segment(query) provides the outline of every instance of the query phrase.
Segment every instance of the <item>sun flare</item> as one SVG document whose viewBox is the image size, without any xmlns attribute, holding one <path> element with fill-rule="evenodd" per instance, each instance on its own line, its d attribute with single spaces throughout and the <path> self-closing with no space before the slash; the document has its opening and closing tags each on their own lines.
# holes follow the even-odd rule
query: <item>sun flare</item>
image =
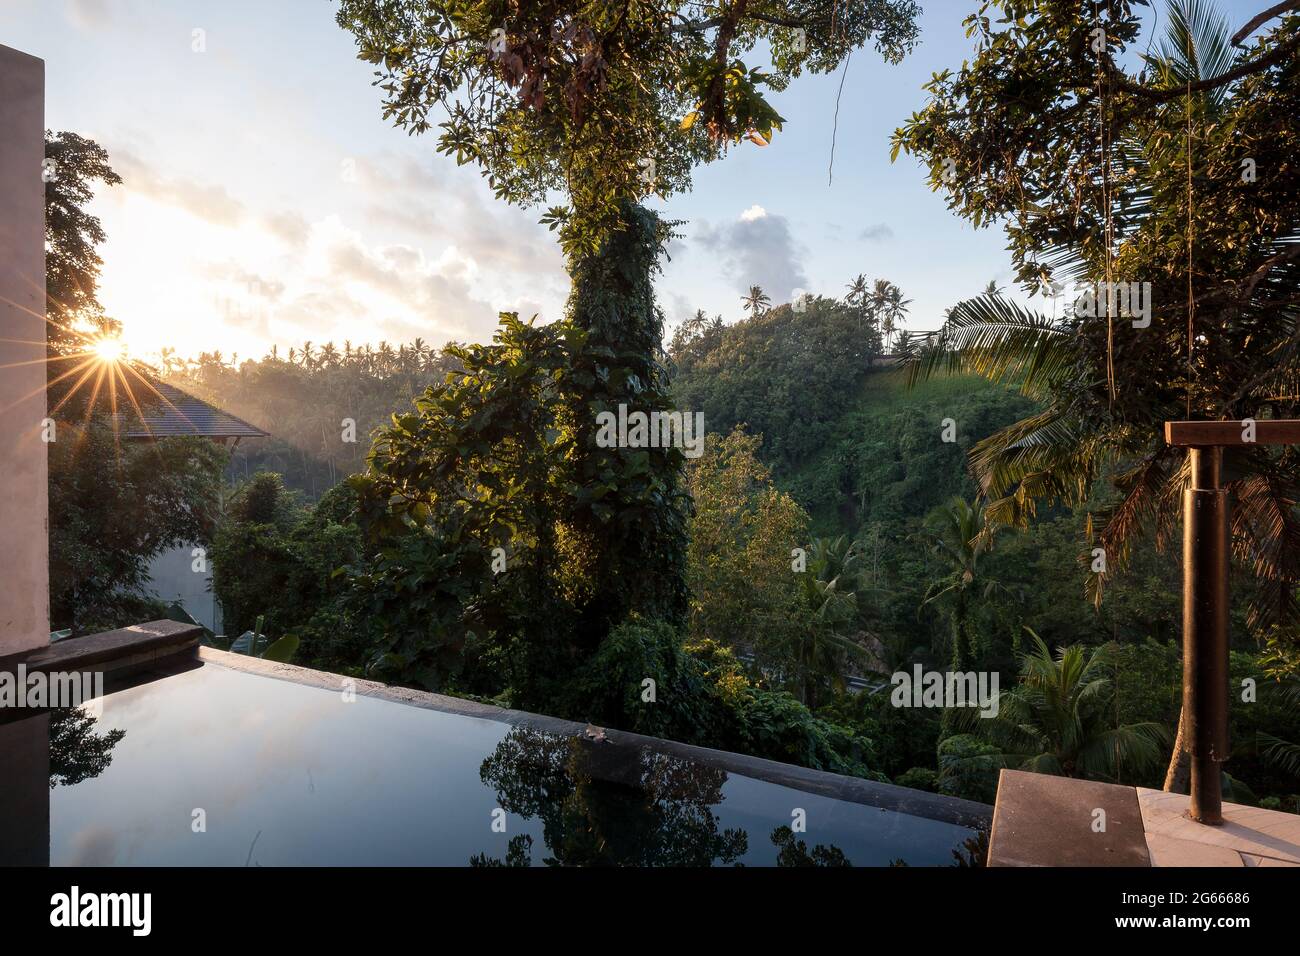
<svg viewBox="0 0 1300 956">
<path fill-rule="evenodd" d="M 105 362 L 123 362 L 127 357 L 126 343 L 121 338 L 101 338 L 93 342 L 90 347 L 91 353 L 99 360 Z"/>
</svg>

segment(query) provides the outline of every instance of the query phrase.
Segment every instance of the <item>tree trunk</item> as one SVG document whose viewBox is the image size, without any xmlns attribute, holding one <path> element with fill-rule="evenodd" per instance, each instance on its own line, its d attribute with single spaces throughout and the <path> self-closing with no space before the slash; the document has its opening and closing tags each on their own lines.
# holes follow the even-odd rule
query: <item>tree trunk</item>
<svg viewBox="0 0 1300 956">
<path fill-rule="evenodd" d="M 1189 755 L 1185 749 L 1185 726 L 1183 713 L 1181 708 L 1177 732 L 1163 788 L 1164 792 L 1169 792 L 1185 794 L 1189 793 L 1190 781 L 1190 764 Z"/>
</svg>

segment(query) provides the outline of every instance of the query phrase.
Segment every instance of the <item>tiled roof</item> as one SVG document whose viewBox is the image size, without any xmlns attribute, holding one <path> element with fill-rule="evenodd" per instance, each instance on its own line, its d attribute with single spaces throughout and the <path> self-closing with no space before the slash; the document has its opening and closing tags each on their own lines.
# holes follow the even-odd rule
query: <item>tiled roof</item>
<svg viewBox="0 0 1300 956">
<path fill-rule="evenodd" d="M 128 439 L 144 439 L 179 436 L 195 436 L 215 438 L 269 437 L 268 433 L 171 385 L 149 376 L 148 381 L 158 395 L 144 388 L 135 388 L 134 393 L 141 407 L 141 414 L 133 408 L 118 411 L 124 437 Z"/>
</svg>

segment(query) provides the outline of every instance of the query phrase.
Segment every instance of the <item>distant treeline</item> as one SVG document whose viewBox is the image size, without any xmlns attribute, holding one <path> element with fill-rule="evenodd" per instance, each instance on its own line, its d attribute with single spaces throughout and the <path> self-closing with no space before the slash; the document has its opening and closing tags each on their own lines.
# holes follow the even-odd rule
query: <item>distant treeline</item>
<svg viewBox="0 0 1300 956">
<path fill-rule="evenodd" d="M 429 385 L 443 380 L 451 365 L 443 352 L 418 339 L 395 347 L 386 342 L 362 346 L 304 343 L 282 355 L 276 347 L 261 358 L 234 362 L 218 352 L 203 352 L 197 359 L 183 360 L 165 352 L 160 370 L 169 382 L 271 433 L 271 438 L 244 440 L 234 450 L 226 477 L 235 484 L 263 471 L 282 474 L 286 485 L 314 501 L 348 475 L 364 470 L 372 431 L 390 420 L 392 413 L 409 408 L 411 400 Z"/>
</svg>

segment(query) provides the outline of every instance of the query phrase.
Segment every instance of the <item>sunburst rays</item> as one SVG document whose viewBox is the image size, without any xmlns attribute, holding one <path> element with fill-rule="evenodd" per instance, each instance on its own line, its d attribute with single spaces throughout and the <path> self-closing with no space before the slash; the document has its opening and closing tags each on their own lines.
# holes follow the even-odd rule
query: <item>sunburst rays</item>
<svg viewBox="0 0 1300 956">
<path fill-rule="evenodd" d="M 116 439 L 120 439 L 122 413 L 130 406 L 148 436 L 153 438 L 142 404 L 162 403 L 186 420 L 185 413 L 171 402 L 129 356 L 124 342 L 117 336 L 80 328 L 11 300 L 0 298 L 1 304 L 38 319 L 58 333 L 59 343 L 52 348 L 47 339 L 0 339 L 7 344 L 31 347 L 33 357 L 0 364 L 0 375 L 7 369 L 40 364 L 49 368 L 44 383 L 0 408 L 0 414 L 6 414 L 44 392 L 51 397 L 62 392 L 61 398 L 45 414 L 53 419 L 78 396 L 85 396 L 85 414 L 82 425 L 86 427 L 97 412 L 107 411 Z M 100 407 L 104 395 L 107 401 L 107 409 Z"/>
</svg>

